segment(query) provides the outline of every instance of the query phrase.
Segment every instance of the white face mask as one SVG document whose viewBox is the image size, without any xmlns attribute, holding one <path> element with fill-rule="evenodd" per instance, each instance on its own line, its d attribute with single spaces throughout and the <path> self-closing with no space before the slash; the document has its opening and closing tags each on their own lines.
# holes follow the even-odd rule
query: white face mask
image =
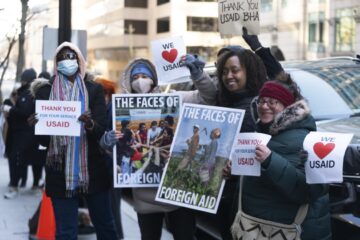
<svg viewBox="0 0 360 240">
<path fill-rule="evenodd" d="M 149 78 L 139 78 L 137 79 L 132 81 L 131 86 L 133 90 L 137 93 L 148 93 L 151 89 L 153 84 L 153 80 Z"/>
</svg>

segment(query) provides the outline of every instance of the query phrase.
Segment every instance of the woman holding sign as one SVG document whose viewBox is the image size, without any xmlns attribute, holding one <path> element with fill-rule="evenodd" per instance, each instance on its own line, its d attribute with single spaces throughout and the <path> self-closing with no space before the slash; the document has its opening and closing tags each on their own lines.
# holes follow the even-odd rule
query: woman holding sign
<svg viewBox="0 0 360 240">
<path fill-rule="evenodd" d="M 290 225 L 296 222 L 295 217 L 303 215 L 305 219 L 297 222 L 303 229 L 297 228 L 298 233 L 302 239 L 331 239 L 328 190 L 326 185 L 318 184 L 310 185 L 306 183 L 304 168 L 304 163 L 301 159 L 299 153 L 302 148 L 304 138 L 311 131 L 316 131 L 316 126 L 307 104 L 303 99 L 295 82 L 293 82 L 289 75 L 285 74 L 277 81 L 268 81 L 262 86 L 257 102 L 257 110 L 259 117 L 256 127 L 258 132 L 272 135 L 269 145 L 257 145 L 255 159 L 261 163 L 261 177 L 243 176 L 242 186 L 240 191 L 241 201 L 238 208 L 246 214 L 261 220 L 266 220 L 278 223 Z M 252 230 L 247 228 L 240 230 L 239 221 L 243 221 L 239 211 L 232 228 L 233 234 L 236 239 L 247 234 L 252 234 Z M 270 234 L 266 230 L 263 234 Z M 260 224 L 260 229 L 264 225 Z"/>
<path fill-rule="evenodd" d="M 157 188 L 133 188 L 132 190 L 134 201 L 134 207 L 137 214 L 142 240 L 156 240 L 161 238 L 161 233 L 165 215 L 167 216 L 170 230 L 175 240 L 190 240 L 195 238 L 195 217 L 192 210 L 167 204 L 156 202 L 155 199 Z M 148 59 L 140 59 L 132 60 L 124 70 L 121 81 L 122 93 L 143 93 L 148 94 L 155 93 L 159 93 L 157 74 L 154 66 Z M 193 82 L 200 91 L 181 92 L 182 98 L 184 102 L 197 103 L 199 104 L 207 102 L 216 94 L 216 88 L 213 82 L 201 79 Z M 101 145 L 105 148 L 110 150 L 117 142 L 115 131 L 108 131 L 102 138 Z M 212 104 L 216 103 L 212 100 Z"/>
<path fill-rule="evenodd" d="M 39 136 L 42 145 L 47 146 L 46 171 L 46 194 L 51 197 L 55 215 L 56 225 L 56 239 L 76 239 L 78 231 L 78 213 L 79 197 L 85 196 L 92 222 L 95 228 L 98 239 L 116 239 L 116 235 L 113 218 L 110 208 L 109 187 L 110 189 L 111 178 L 108 172 L 104 156 L 100 150 L 98 143 L 106 128 L 106 108 L 103 88 L 97 83 L 89 79 L 85 74 L 86 62 L 78 47 L 72 43 L 64 42 L 56 50 L 54 61 L 55 77 L 50 81 L 35 82 L 32 87 L 37 100 L 49 100 L 49 102 L 62 101 L 80 102 L 82 114 L 77 118 L 80 123 L 80 136 L 65 136 L 51 135 Z"/>
</svg>

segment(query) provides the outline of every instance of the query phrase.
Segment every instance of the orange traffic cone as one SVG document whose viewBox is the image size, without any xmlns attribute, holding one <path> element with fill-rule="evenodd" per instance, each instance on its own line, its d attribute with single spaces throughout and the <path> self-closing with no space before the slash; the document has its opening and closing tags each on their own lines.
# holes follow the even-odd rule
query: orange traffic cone
<svg viewBox="0 0 360 240">
<path fill-rule="evenodd" d="M 54 240 L 55 238 L 55 231 L 56 227 L 55 220 L 54 212 L 51 200 L 46 194 L 45 191 L 43 193 L 40 211 L 38 225 L 36 236 L 37 239 L 42 240 Z"/>
</svg>

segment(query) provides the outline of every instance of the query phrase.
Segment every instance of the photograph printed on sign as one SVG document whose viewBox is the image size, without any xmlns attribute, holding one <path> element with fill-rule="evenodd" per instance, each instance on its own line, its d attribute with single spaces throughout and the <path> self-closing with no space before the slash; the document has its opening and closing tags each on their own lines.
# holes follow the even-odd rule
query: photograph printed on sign
<svg viewBox="0 0 360 240">
<path fill-rule="evenodd" d="M 222 170 L 230 156 L 235 137 L 241 126 L 245 110 L 233 109 L 184 103 L 178 127 L 171 149 L 170 158 L 157 193 L 156 200 L 167 203 L 186 207 L 212 213 L 216 213 L 221 195 L 224 182 L 222 176 Z"/>
<path fill-rule="evenodd" d="M 119 139 L 114 148 L 114 187 L 152 187 L 157 186 L 160 182 L 163 169 L 167 161 L 172 141 L 177 125 L 181 100 L 179 95 L 173 94 L 117 94 L 113 96 L 113 129 L 122 132 L 123 137 Z"/>
</svg>

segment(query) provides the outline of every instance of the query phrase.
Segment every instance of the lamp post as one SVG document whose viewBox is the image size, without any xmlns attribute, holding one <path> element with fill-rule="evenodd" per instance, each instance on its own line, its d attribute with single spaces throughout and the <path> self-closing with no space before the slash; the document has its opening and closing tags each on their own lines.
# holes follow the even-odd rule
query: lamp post
<svg viewBox="0 0 360 240">
<path fill-rule="evenodd" d="M 59 16 L 58 45 L 65 41 L 71 42 L 71 0 L 59 0 Z"/>
</svg>

